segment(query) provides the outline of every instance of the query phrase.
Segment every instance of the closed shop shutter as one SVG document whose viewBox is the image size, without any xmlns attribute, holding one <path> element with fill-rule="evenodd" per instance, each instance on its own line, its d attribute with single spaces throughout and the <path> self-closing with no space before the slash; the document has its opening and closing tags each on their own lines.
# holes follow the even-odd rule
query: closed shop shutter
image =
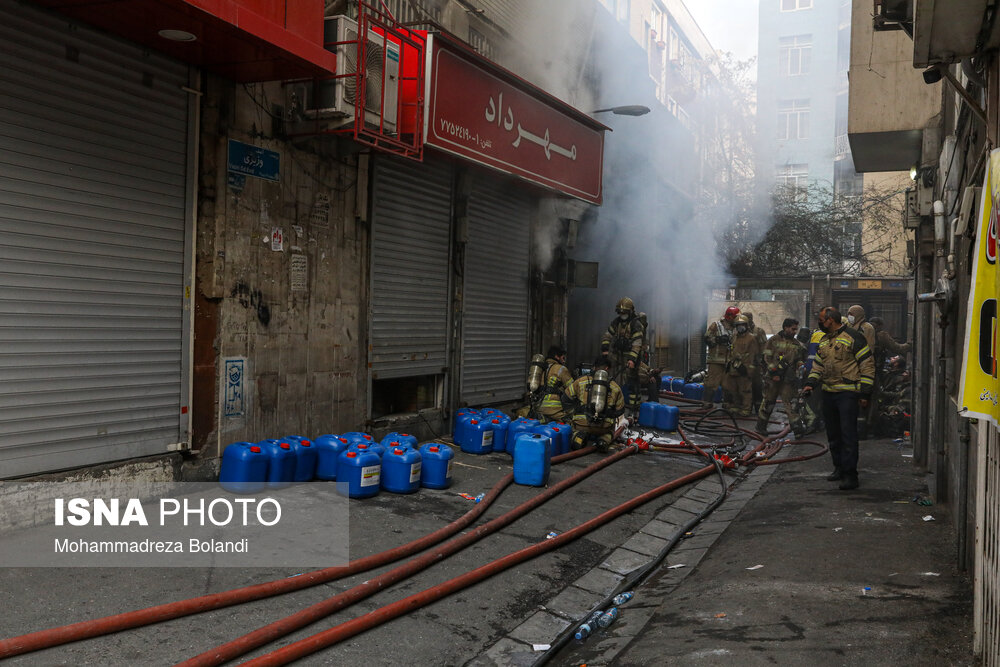
<svg viewBox="0 0 1000 667">
<path fill-rule="evenodd" d="M 126 43 L 11 0 L 0 0 L 0 51 L 3 55 L 0 76 L 0 226 L 5 243 L 0 244 L 0 477 L 9 477 L 163 452 L 187 437 L 181 417 L 182 396 L 186 396 L 184 311 L 187 138 L 187 67 Z"/>
<path fill-rule="evenodd" d="M 513 185 L 482 177 L 474 184 L 469 201 L 469 231 L 465 265 L 465 287 L 462 332 L 462 400 L 472 405 L 518 399 L 525 391 L 529 315 L 529 248 L 532 199 Z"/>
<path fill-rule="evenodd" d="M 381 157 L 375 164 L 373 198 L 371 282 L 371 358 L 373 379 L 382 379 L 440 374 L 447 365 L 452 184 L 452 171 L 449 166 L 432 162 L 417 163 Z"/>
</svg>

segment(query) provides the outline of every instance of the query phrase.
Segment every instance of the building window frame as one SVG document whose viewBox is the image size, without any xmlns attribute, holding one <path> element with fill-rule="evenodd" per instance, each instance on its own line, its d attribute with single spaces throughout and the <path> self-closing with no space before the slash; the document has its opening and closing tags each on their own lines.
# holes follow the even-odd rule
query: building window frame
<svg viewBox="0 0 1000 667">
<path fill-rule="evenodd" d="M 807 97 L 802 99 L 787 99 L 778 101 L 778 140 L 809 139 L 809 131 L 810 101 Z"/>
<path fill-rule="evenodd" d="M 811 66 L 812 34 L 786 36 L 779 38 L 779 76 L 798 76 L 808 74 Z"/>
<path fill-rule="evenodd" d="M 790 12 L 806 10 L 813 8 L 813 0 L 778 0 L 780 12 Z"/>
</svg>

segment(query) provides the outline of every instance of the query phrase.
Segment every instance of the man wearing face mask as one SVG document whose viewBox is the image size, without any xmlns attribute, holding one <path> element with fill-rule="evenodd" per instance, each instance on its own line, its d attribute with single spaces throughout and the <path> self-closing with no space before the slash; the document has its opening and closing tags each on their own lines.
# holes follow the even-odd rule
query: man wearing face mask
<svg viewBox="0 0 1000 667">
<path fill-rule="evenodd" d="M 741 313 L 735 320 L 735 334 L 732 340 L 730 349 L 729 360 L 726 366 L 726 376 L 723 384 L 724 392 L 731 396 L 733 402 L 732 411 L 739 416 L 750 416 L 752 399 L 752 375 L 757 373 L 756 360 L 760 352 L 759 346 L 756 338 L 750 330 L 748 318 Z"/>
<path fill-rule="evenodd" d="M 766 368 L 765 378 L 766 384 L 755 430 L 758 434 L 766 435 L 768 422 L 780 394 L 790 424 L 794 424 L 800 419 L 795 404 L 795 398 L 797 391 L 797 374 L 799 367 L 805 363 L 806 348 L 796 339 L 799 321 L 790 317 L 784 320 L 782 331 L 768 339 L 764 347 L 763 358 Z"/>
<path fill-rule="evenodd" d="M 571 406 L 571 420 L 573 431 L 572 446 L 574 450 L 591 445 L 596 446 L 600 452 L 608 452 L 611 446 L 618 417 L 624 412 L 624 399 L 619 385 L 612 379 L 607 379 L 610 366 L 607 357 L 602 355 L 594 362 L 592 374 L 582 376 L 571 383 L 564 390 L 565 403 Z M 604 372 L 598 377 L 599 370 Z"/>
<path fill-rule="evenodd" d="M 857 468 L 858 460 L 858 441 L 857 420 L 860 409 L 867 409 L 874 382 L 874 363 L 872 353 L 863 335 L 855 329 L 841 323 L 841 314 L 835 307 L 825 307 L 819 311 L 818 324 L 823 333 L 803 394 L 808 395 L 819 385 L 822 390 L 822 408 L 834 471 L 826 478 L 831 481 L 840 481 L 840 490 L 856 489 L 859 485 Z"/>
<path fill-rule="evenodd" d="M 641 399 L 640 395 L 639 368 L 644 344 L 645 328 L 636 314 L 635 306 L 631 298 L 623 297 L 616 305 L 616 317 L 601 337 L 601 355 L 611 363 L 611 377 L 621 383 L 622 388 L 627 394 L 627 407 L 633 414 L 637 413 Z"/>
<path fill-rule="evenodd" d="M 724 384 L 724 380 L 726 373 L 726 365 L 729 360 L 729 354 L 731 339 L 735 331 L 735 321 L 740 312 L 739 308 L 731 306 L 725 310 L 723 318 L 709 324 L 705 334 L 705 342 L 708 348 L 707 361 L 707 371 L 704 383 L 703 408 L 714 408 L 713 399 L 717 389 Z"/>
</svg>

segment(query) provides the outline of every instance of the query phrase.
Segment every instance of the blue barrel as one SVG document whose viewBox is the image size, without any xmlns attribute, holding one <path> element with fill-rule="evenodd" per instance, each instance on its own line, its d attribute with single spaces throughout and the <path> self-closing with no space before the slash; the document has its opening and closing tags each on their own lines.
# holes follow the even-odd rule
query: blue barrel
<svg viewBox="0 0 1000 667">
<path fill-rule="evenodd" d="M 700 383 L 690 383 L 685 385 L 683 392 L 684 397 L 691 399 L 701 400 L 704 392 L 704 385 Z"/>
<path fill-rule="evenodd" d="M 654 416 L 655 424 L 655 428 L 667 431 L 676 431 L 679 419 L 679 409 L 677 406 L 661 404 L 663 405 L 657 405 Z"/>
<path fill-rule="evenodd" d="M 296 462 L 295 471 L 293 477 L 293 482 L 305 482 L 310 481 L 314 478 L 317 464 L 317 449 L 310 440 L 300 436 L 287 436 L 281 440 L 289 443 L 296 458 Z"/>
<path fill-rule="evenodd" d="M 418 451 L 406 446 L 399 446 L 388 449 L 382 459 L 381 482 L 382 488 L 390 492 L 404 494 L 417 491 L 420 487 L 422 457 Z"/>
<path fill-rule="evenodd" d="M 394 442 L 404 446 L 408 446 L 414 449 L 418 449 L 418 438 L 415 436 L 410 434 L 397 432 L 389 432 L 379 443 L 388 449 Z"/>
<path fill-rule="evenodd" d="M 671 382 L 670 391 L 674 393 L 683 393 L 685 385 L 683 378 L 674 377 Z"/>
<path fill-rule="evenodd" d="M 535 419 L 522 417 L 512 421 L 508 427 L 504 450 L 513 455 L 516 437 L 522 433 L 530 432 L 531 428 L 538 425 L 539 421 Z"/>
<path fill-rule="evenodd" d="M 348 449 L 342 452 L 338 459 L 336 489 L 339 494 L 352 498 L 365 498 L 374 496 L 379 493 L 381 477 L 381 461 L 375 453 L 367 450 L 367 446 L 363 444 Z"/>
<path fill-rule="evenodd" d="M 316 438 L 314 442 L 317 455 L 316 475 L 318 479 L 331 481 L 336 479 L 337 465 L 340 454 L 349 447 L 348 442 L 343 436 L 328 434 Z"/>
<path fill-rule="evenodd" d="M 550 449 L 549 453 L 550 457 L 556 454 L 559 447 L 559 442 L 561 438 L 560 431 L 553 426 L 546 424 L 539 424 L 531 429 L 531 432 L 539 434 L 550 439 Z"/>
<path fill-rule="evenodd" d="M 570 452 L 572 433 L 572 427 L 568 424 L 560 422 L 550 422 L 546 425 L 557 432 L 558 438 L 552 442 L 552 456 L 556 456 Z"/>
<path fill-rule="evenodd" d="M 507 431 L 510 424 L 510 419 L 505 415 L 499 413 L 489 420 L 490 427 L 493 431 L 493 447 L 492 451 L 504 452 L 505 450 Z"/>
<path fill-rule="evenodd" d="M 638 419 L 639 425 L 650 427 L 654 426 L 654 412 L 659 403 L 653 402 L 643 402 L 640 406 Z"/>
<path fill-rule="evenodd" d="M 665 390 L 669 392 L 673 378 L 672 376 L 661 376 L 660 381 L 660 389 L 661 391 Z"/>
<path fill-rule="evenodd" d="M 296 465 L 296 457 L 291 444 L 287 442 L 271 439 L 257 443 L 268 457 L 268 468 L 267 485 L 272 488 L 283 488 L 289 486 L 294 480 Z"/>
<path fill-rule="evenodd" d="M 480 417 L 479 411 L 471 408 L 463 408 L 455 411 L 452 433 L 452 441 L 457 444 L 463 436 L 465 427 L 471 419 Z"/>
<path fill-rule="evenodd" d="M 462 451 L 467 453 L 476 454 L 483 454 L 493 452 L 493 431 L 490 423 L 482 419 L 471 419 L 465 429 L 463 439 L 459 444 Z"/>
<path fill-rule="evenodd" d="M 224 489 L 233 493 L 253 493 L 263 490 L 266 485 L 268 466 L 268 456 L 258 444 L 247 442 L 237 442 L 229 445 L 225 448 L 222 458 L 219 482 Z"/>
<path fill-rule="evenodd" d="M 434 489 L 444 489 L 449 487 L 452 481 L 451 470 L 451 465 L 454 455 L 452 449 L 446 445 L 435 443 L 427 443 L 419 449 L 422 459 L 420 484 L 424 487 Z"/>
<path fill-rule="evenodd" d="M 547 482 L 550 470 L 551 446 L 551 439 L 539 433 L 521 433 L 516 437 L 513 456 L 513 471 L 514 481 L 519 484 L 533 486 L 544 486 Z"/>
<path fill-rule="evenodd" d="M 350 445 L 362 443 L 367 444 L 374 442 L 374 438 L 370 434 L 362 432 L 348 432 L 343 434 L 343 437 L 347 438 Z"/>
<path fill-rule="evenodd" d="M 712 397 L 713 402 L 723 402 L 723 391 L 721 385 L 715 389 L 713 399 Z"/>
</svg>

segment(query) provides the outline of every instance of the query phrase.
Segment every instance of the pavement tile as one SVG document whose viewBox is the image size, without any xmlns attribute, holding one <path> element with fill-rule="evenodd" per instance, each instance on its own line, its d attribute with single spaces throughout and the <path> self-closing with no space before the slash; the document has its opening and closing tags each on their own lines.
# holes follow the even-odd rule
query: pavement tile
<svg viewBox="0 0 1000 667">
<path fill-rule="evenodd" d="M 574 585 L 589 591 L 597 593 L 604 596 L 610 593 L 622 580 L 623 576 L 601 568 L 594 568 L 574 582 Z"/>
<path fill-rule="evenodd" d="M 547 611 L 538 611 L 512 630 L 509 634 L 511 638 L 533 644 L 551 643 L 564 629 L 570 625 L 569 621 Z"/>
<path fill-rule="evenodd" d="M 651 556 L 622 548 L 617 548 L 599 567 L 624 575 L 646 564 L 651 560 Z"/>
<path fill-rule="evenodd" d="M 672 506 L 675 509 L 685 510 L 697 515 L 703 511 L 707 503 L 685 497 L 676 501 Z"/>
<path fill-rule="evenodd" d="M 691 512 L 677 507 L 674 505 L 669 507 L 655 517 L 662 521 L 680 526 L 685 524 L 701 512 Z"/>
<path fill-rule="evenodd" d="M 707 490 L 692 489 L 683 497 L 688 498 L 701 502 L 710 502 L 716 498 L 719 494 L 720 489 L 717 483 L 714 490 L 705 489 Z"/>
<path fill-rule="evenodd" d="M 642 533 L 638 533 L 621 545 L 623 548 L 651 556 L 657 556 L 663 549 L 668 544 L 668 540 Z"/>
<path fill-rule="evenodd" d="M 641 528 L 641 532 L 650 535 L 664 539 L 669 539 L 679 530 L 679 526 L 674 524 L 658 520 L 652 520 Z"/>
<path fill-rule="evenodd" d="M 547 610 L 573 620 L 583 618 L 603 596 L 598 595 L 591 591 L 574 586 L 569 586 L 562 591 L 545 605 Z"/>
<path fill-rule="evenodd" d="M 528 667 L 535 661 L 536 656 L 531 646 L 505 637 L 496 643 L 483 654 L 468 663 L 466 667 Z"/>
</svg>

